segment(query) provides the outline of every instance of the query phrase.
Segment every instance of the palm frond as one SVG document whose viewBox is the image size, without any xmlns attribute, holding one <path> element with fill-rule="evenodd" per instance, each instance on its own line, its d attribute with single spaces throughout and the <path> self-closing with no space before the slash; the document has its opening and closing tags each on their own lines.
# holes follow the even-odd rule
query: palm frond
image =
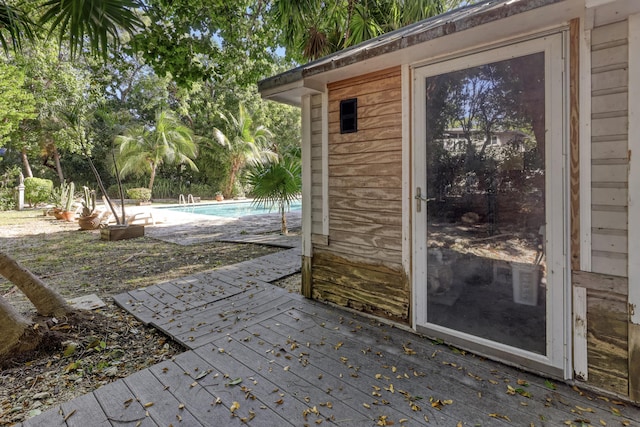
<svg viewBox="0 0 640 427">
<path fill-rule="evenodd" d="M 5 52 L 8 52 L 10 45 L 16 51 L 22 50 L 23 39 L 32 41 L 36 38 L 34 30 L 36 24 L 29 18 L 25 12 L 18 8 L 8 4 L 4 0 L 0 4 L 0 42 Z"/>
<path fill-rule="evenodd" d="M 106 58 L 108 54 L 108 46 L 113 43 L 116 47 L 119 43 L 119 33 L 123 31 L 133 35 L 139 29 L 144 27 L 143 23 L 135 12 L 141 6 L 137 0 L 48 0 L 43 5 L 44 12 L 39 22 L 50 24 L 49 38 L 54 32 L 58 32 L 58 40 L 61 45 L 68 36 L 71 58 L 76 57 L 83 49 L 85 45 L 85 40 L 88 40 L 90 52 L 94 55 Z"/>
</svg>

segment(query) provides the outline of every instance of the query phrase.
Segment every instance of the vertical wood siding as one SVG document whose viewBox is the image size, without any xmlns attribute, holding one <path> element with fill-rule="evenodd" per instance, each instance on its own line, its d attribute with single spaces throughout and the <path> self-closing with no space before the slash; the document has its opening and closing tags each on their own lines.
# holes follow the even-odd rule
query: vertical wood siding
<svg viewBox="0 0 640 427">
<path fill-rule="evenodd" d="M 409 296 L 408 281 L 402 267 L 402 126 L 401 73 L 400 66 L 328 85 L 329 141 L 329 245 L 314 245 L 313 268 L 313 297 L 404 321 L 408 319 Z M 339 111 L 340 100 L 357 98 L 357 133 L 340 134 Z"/>
<path fill-rule="evenodd" d="M 592 32 L 592 145 L 592 272 L 627 277 L 628 247 L 627 234 L 628 226 L 627 203 L 628 181 L 628 51 L 628 27 L 627 20 L 595 28 Z"/>
</svg>

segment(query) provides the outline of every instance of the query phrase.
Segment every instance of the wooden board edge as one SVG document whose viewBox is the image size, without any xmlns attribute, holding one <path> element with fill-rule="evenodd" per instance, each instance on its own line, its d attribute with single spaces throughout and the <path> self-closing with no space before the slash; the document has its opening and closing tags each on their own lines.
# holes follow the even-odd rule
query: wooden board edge
<svg viewBox="0 0 640 427">
<path fill-rule="evenodd" d="M 588 333 L 587 328 L 587 289 L 583 287 L 574 287 L 573 292 L 573 362 L 575 378 L 581 381 L 588 381 L 588 356 L 587 337 Z"/>
<path fill-rule="evenodd" d="M 629 339 L 628 343 L 629 353 L 629 395 L 630 399 L 640 404 L 640 325 L 629 322 Z"/>
<path fill-rule="evenodd" d="M 580 127 L 580 19 L 577 18 L 570 21 L 570 41 L 569 70 L 570 120 L 569 124 L 570 140 L 570 210 L 571 252 L 570 256 L 572 270 L 580 270 L 580 247 L 581 243 L 580 224 Z"/>
</svg>

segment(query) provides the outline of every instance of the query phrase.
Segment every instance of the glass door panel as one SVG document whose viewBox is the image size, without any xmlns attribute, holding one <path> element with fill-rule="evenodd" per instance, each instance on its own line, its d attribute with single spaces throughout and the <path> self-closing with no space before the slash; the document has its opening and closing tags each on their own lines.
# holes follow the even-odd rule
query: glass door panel
<svg viewBox="0 0 640 427">
<path fill-rule="evenodd" d="M 545 108 L 545 52 L 531 54 L 425 77 L 426 121 L 426 239 L 426 322 L 434 325 L 542 355 L 547 354 L 547 274 L 545 250 L 546 209 Z"/>
</svg>

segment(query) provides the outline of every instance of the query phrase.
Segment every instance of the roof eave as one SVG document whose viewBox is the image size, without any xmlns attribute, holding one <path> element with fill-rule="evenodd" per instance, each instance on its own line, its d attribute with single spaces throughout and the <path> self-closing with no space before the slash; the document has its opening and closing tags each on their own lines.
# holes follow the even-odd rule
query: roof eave
<svg viewBox="0 0 640 427">
<path fill-rule="evenodd" d="M 311 82 L 312 77 L 344 68 L 424 43 L 490 23 L 542 7 L 564 2 L 569 0 L 513 0 L 494 3 L 489 2 L 473 5 L 454 11 L 449 12 L 383 35 L 377 38 L 352 47 L 263 80 L 258 83 L 258 89 L 263 98 L 300 106 L 302 95 L 320 93 L 325 89 Z M 430 28 L 423 27 L 439 22 L 441 23 Z"/>
</svg>

